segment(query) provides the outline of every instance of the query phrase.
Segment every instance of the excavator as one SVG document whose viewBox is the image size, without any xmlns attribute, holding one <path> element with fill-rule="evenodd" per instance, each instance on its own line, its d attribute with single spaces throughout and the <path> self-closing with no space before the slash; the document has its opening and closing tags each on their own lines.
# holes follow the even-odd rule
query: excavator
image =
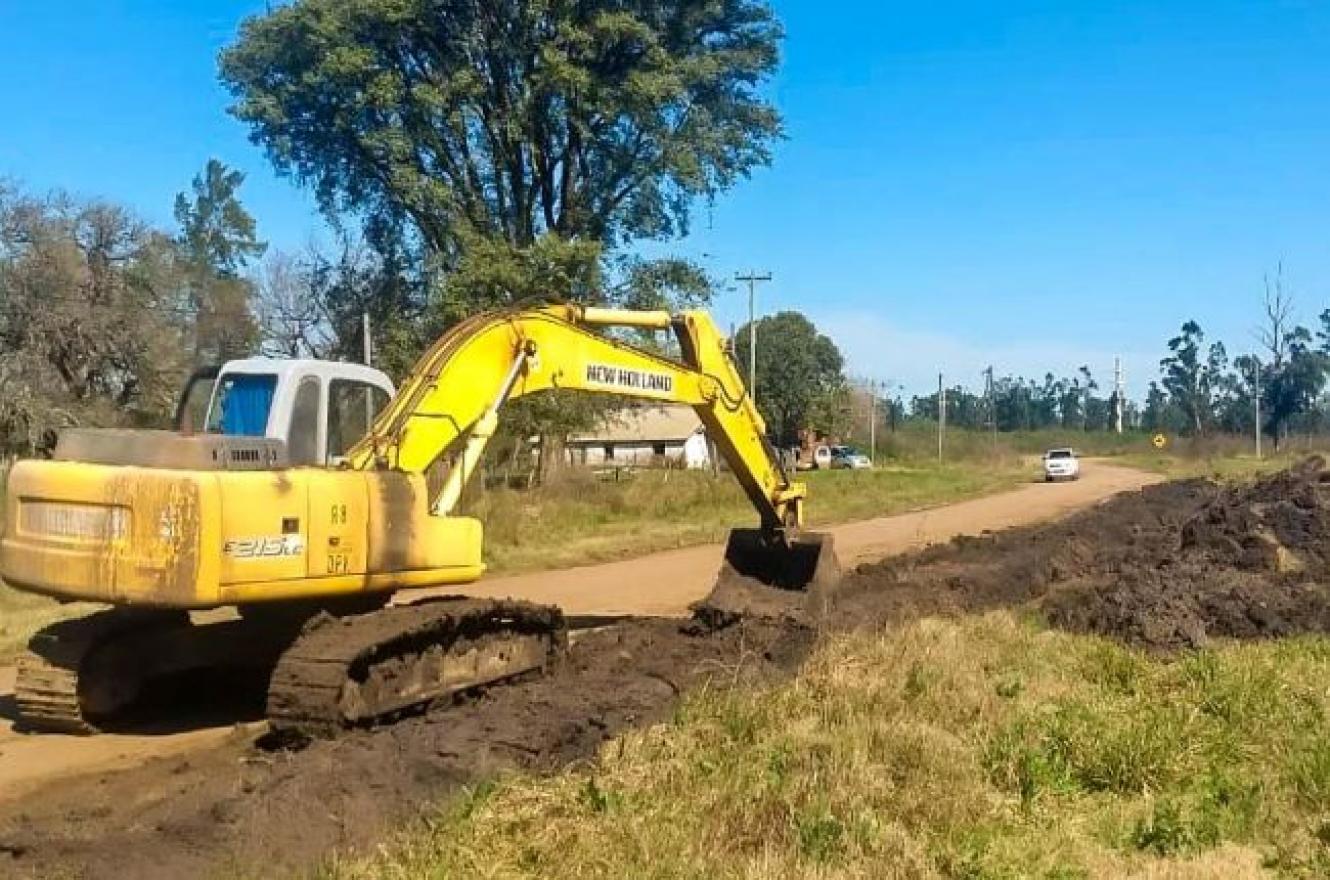
<svg viewBox="0 0 1330 880">
<path fill-rule="evenodd" d="M 691 405 L 758 514 L 757 527 L 731 533 L 723 570 L 783 591 L 831 590 L 839 574 L 829 537 L 803 530 L 806 488 L 785 475 L 717 326 L 703 311 L 631 311 L 555 303 L 484 313 L 457 324 L 427 350 L 396 393 L 384 375 L 365 366 L 309 360 L 244 359 L 196 375 L 183 393 L 175 431 L 73 429 L 62 434 L 50 459 L 16 462 L 7 481 L 0 575 L 11 587 L 68 601 L 99 602 L 111 608 L 51 625 L 34 636 L 18 666 L 15 695 L 22 725 L 31 730 L 89 734 L 113 725 L 153 682 L 216 666 L 251 666 L 267 675 L 267 716 L 275 731 L 310 739 L 383 722 L 554 665 L 567 647 L 567 624 L 559 608 L 465 597 L 465 587 L 484 575 L 482 523 L 456 511 L 510 400 L 552 389 L 598 392 L 642 401 Z M 672 331 L 678 350 L 670 357 L 627 343 L 623 329 Z M 448 597 L 389 603 L 395 592 L 420 588 Z M 232 607 L 239 613 L 198 614 Z"/>
</svg>

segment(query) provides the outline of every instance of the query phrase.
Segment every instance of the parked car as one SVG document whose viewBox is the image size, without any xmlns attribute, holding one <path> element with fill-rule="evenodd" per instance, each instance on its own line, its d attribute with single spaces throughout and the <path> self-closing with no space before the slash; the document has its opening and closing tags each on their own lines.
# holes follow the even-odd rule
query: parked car
<svg viewBox="0 0 1330 880">
<path fill-rule="evenodd" d="M 1080 472 L 1080 461 L 1072 448 L 1058 448 L 1046 451 L 1043 458 L 1043 465 L 1045 481 L 1050 482 L 1062 479 L 1075 480 L 1079 478 Z"/>
<path fill-rule="evenodd" d="M 868 469 L 872 467 L 872 463 L 869 458 L 850 446 L 835 446 L 830 449 L 831 454 L 830 465 L 831 469 Z"/>
<path fill-rule="evenodd" d="M 811 467 L 819 470 L 831 468 L 833 463 L 833 459 L 831 447 L 824 445 L 818 445 L 812 450 Z"/>
</svg>

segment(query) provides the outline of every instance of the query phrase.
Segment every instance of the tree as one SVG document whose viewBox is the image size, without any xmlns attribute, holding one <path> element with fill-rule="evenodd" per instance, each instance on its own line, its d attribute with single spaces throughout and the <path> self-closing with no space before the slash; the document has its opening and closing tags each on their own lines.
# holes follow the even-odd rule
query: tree
<svg viewBox="0 0 1330 880">
<path fill-rule="evenodd" d="M 1142 427 L 1148 431 L 1158 432 L 1170 428 L 1168 396 L 1158 382 L 1153 380 L 1149 383 L 1145 405 L 1142 415 Z"/>
<path fill-rule="evenodd" d="M 175 202 L 175 215 L 180 231 L 177 241 L 179 252 L 191 273 L 190 307 L 197 312 L 193 344 L 195 361 L 216 363 L 251 352 L 258 340 L 258 330 L 250 312 L 250 300 L 254 292 L 252 283 L 240 275 L 241 269 L 266 251 L 266 244 L 257 239 L 255 221 L 239 201 L 238 192 L 245 174 L 228 168 L 217 159 L 210 159 L 201 174 L 192 181 L 192 194 L 178 193 Z"/>
<path fill-rule="evenodd" d="M 1314 349 L 1312 334 L 1306 328 L 1293 324 L 1294 302 L 1284 283 L 1283 268 L 1280 262 L 1273 278 L 1266 276 L 1263 306 L 1265 320 L 1258 334 L 1267 352 L 1267 364 L 1262 373 L 1262 409 L 1264 417 L 1264 430 L 1271 435 L 1278 450 L 1290 422 L 1297 416 L 1311 411 L 1324 384 L 1328 359 L 1326 341 L 1323 337 L 1320 350 Z M 1323 326 L 1322 335 L 1330 328 Z"/>
<path fill-rule="evenodd" d="M 325 295 L 319 284 L 318 254 L 303 260 L 279 251 L 273 251 L 266 256 L 256 280 L 256 311 L 263 338 L 262 349 L 269 356 L 288 358 L 329 357 L 335 341 Z"/>
<path fill-rule="evenodd" d="M 842 356 L 833 341 L 821 334 L 807 318 L 798 312 L 787 311 L 757 320 L 757 405 L 776 441 L 784 446 L 798 443 L 800 430 L 811 428 L 829 430 L 835 425 L 824 423 L 830 415 L 839 412 L 845 384 Z M 738 364 L 748 364 L 749 330 L 746 324 L 736 335 L 735 357 Z"/>
<path fill-rule="evenodd" d="M 1262 411 L 1265 418 L 1265 430 L 1274 439 L 1275 447 L 1279 448 L 1289 423 L 1295 416 L 1312 411 L 1326 380 L 1327 355 L 1312 348 L 1312 335 L 1306 328 L 1298 326 L 1285 331 L 1283 338 L 1283 351 L 1278 363 L 1271 363 L 1264 373 L 1262 392 Z"/>
<path fill-rule="evenodd" d="M 23 194 L 14 186 L 0 186 L 0 352 L 0 451 L 25 454 L 52 444 L 57 430 L 70 425 L 161 424 L 169 414 L 188 365 L 181 352 L 191 326 L 192 312 L 184 307 L 187 282 L 173 242 L 120 207 L 104 202 L 79 202 L 60 194 L 42 200 Z"/>
<path fill-rule="evenodd" d="M 1162 383 L 1172 402 L 1185 417 L 1187 430 L 1196 436 L 1204 436 L 1213 419 L 1213 390 L 1223 373 L 1228 360 L 1222 343 L 1213 343 L 1208 350 L 1204 348 L 1205 333 L 1196 321 L 1188 321 L 1182 325 L 1180 334 L 1169 341 L 1170 356 L 1161 360 Z"/>
<path fill-rule="evenodd" d="M 693 200 L 713 197 L 770 160 L 770 145 L 781 133 L 781 120 L 762 93 L 777 64 L 781 28 L 764 0 L 495 0 L 299 0 L 244 22 L 238 40 L 221 55 L 221 78 L 237 99 L 230 111 L 246 124 L 279 170 L 310 186 L 328 215 L 408 217 L 428 253 L 450 269 L 476 234 L 528 248 L 545 234 L 613 246 L 638 238 L 663 238 L 686 230 Z"/>
<path fill-rule="evenodd" d="M 1249 433 L 1253 428 L 1255 393 L 1255 385 L 1263 371 L 1257 359 L 1249 355 L 1242 355 L 1233 359 L 1231 371 L 1227 372 L 1216 381 L 1214 394 L 1215 424 L 1220 430 L 1236 434 Z"/>
<path fill-rule="evenodd" d="M 195 177 L 192 183 L 192 197 L 182 192 L 177 195 L 174 207 L 175 218 L 181 229 L 179 241 L 186 257 L 195 262 L 209 267 L 220 276 L 234 278 L 252 260 L 262 257 L 268 245 L 258 240 L 256 222 L 239 201 L 238 192 L 246 176 L 214 158 L 208 161 L 202 174 Z"/>
</svg>

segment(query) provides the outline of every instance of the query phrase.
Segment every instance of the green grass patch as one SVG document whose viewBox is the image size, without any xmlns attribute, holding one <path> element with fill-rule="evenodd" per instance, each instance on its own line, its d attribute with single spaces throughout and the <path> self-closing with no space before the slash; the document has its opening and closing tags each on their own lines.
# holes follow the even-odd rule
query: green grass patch
<svg viewBox="0 0 1330 880">
<path fill-rule="evenodd" d="M 596 762 L 546 778 L 512 774 L 441 808 L 367 858 L 340 858 L 319 873 L 333 880 L 430 877 L 576 878 L 1013 877 L 1323 877 L 1330 873 L 1330 691 L 1330 641 L 1320 638 L 1224 646 L 1170 660 L 1147 656 L 1098 639 L 1039 630 L 1004 612 L 957 622 L 923 621 L 888 634 L 839 637 L 824 644 L 794 681 L 754 693 L 711 690 L 690 695 L 670 722 L 634 732 L 608 744 Z"/>
</svg>

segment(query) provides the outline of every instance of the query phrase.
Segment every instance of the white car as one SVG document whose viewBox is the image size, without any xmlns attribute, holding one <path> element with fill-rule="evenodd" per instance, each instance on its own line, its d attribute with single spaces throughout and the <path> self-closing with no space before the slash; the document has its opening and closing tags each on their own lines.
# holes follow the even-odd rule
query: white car
<svg viewBox="0 0 1330 880">
<path fill-rule="evenodd" d="M 1050 482 L 1062 479 L 1075 480 L 1079 478 L 1080 472 L 1080 462 L 1074 451 L 1069 448 L 1048 449 L 1043 458 L 1043 465 L 1045 481 Z"/>
<path fill-rule="evenodd" d="M 833 446 L 831 452 L 830 467 L 834 469 L 870 469 L 873 465 L 869 458 L 852 447 L 846 446 Z"/>
</svg>

